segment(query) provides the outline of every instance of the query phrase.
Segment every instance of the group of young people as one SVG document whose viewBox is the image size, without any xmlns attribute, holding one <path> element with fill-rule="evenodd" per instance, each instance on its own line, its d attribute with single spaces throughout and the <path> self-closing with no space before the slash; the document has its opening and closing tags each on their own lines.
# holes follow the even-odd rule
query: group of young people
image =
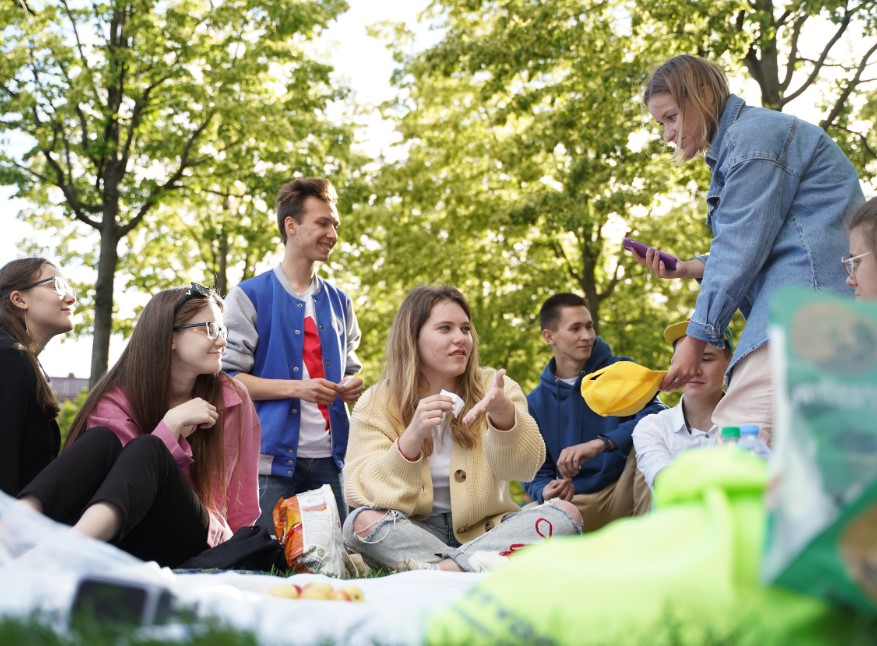
<svg viewBox="0 0 877 646">
<path fill-rule="evenodd" d="M 0 401 L 6 414 L 0 426 L 0 488 L 25 504 L 88 535 L 111 542 L 141 558 L 173 567 L 229 538 L 238 528 L 257 523 L 272 528 L 271 512 L 277 500 L 330 483 L 342 515 L 344 544 L 373 564 L 392 568 L 484 571 L 530 544 L 555 536 L 574 535 L 649 509 L 648 487 L 679 450 L 714 438 L 717 425 L 758 422 L 769 438 L 772 415 L 766 307 L 776 289 L 790 283 L 877 299 L 877 203 L 864 201 L 856 173 L 836 144 L 820 129 L 788 115 L 749 106 L 729 91 L 726 76 L 711 62 L 683 55 L 663 64 L 649 80 L 643 100 L 682 162 L 703 153 L 712 173 L 706 221 L 714 233 L 709 255 L 667 267 L 655 250 L 633 257 L 660 278 L 696 278 L 702 284 L 691 320 L 668 328 L 665 337 L 675 350 L 662 389 L 686 388 L 680 405 L 669 411 L 656 397 L 634 416 L 602 418 L 589 408 L 580 391 L 582 376 L 628 357 L 617 356 L 597 335 L 585 300 L 576 294 L 556 293 L 540 309 L 541 332 L 553 355 L 529 396 L 504 371 L 481 366 L 469 304 L 454 286 L 417 287 L 405 297 L 392 323 L 380 378 L 365 390 L 356 353 L 360 332 L 350 297 L 315 272 L 337 243 L 340 223 L 335 190 L 325 178 L 298 179 L 281 188 L 277 201 L 277 222 L 285 252 L 279 266 L 233 288 L 225 300 L 198 284 L 159 292 L 148 302 L 120 359 L 90 392 L 61 451 L 56 401 L 37 357 L 50 339 L 71 329 L 75 297 L 58 267 L 38 257 L 12 261 L 0 269 Z M 523 510 L 513 502 L 508 482 L 521 480 L 534 503 Z M 727 325 L 738 308 L 747 320 L 733 352 Z"/>
</svg>

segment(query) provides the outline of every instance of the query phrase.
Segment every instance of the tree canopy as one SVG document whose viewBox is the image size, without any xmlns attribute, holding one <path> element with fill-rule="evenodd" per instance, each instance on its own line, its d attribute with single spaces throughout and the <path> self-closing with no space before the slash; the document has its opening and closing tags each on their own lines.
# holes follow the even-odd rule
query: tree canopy
<svg viewBox="0 0 877 646">
<path fill-rule="evenodd" d="M 207 211 L 232 200 L 231 218 L 251 196 L 269 202 L 279 179 L 295 171 L 334 172 L 348 145 L 348 131 L 325 118 L 324 107 L 342 94 L 328 82 L 330 69 L 307 54 L 307 41 L 348 6 L 343 0 L 223 0 L 207 2 L 202 0 L 90 0 L 77 3 L 4 0 L 0 6 L 4 26 L 0 50 L 0 129 L 8 142 L 0 157 L 0 179 L 44 211 L 63 217 L 99 234 L 96 262 L 97 276 L 92 302 L 94 314 L 93 381 L 106 371 L 116 276 L 120 260 L 120 243 L 155 215 L 147 241 L 161 231 L 156 214 L 181 194 L 189 207 L 198 201 Z M 123 256 L 137 253 L 138 243 L 132 239 Z M 219 238 L 231 233 L 214 219 Z M 258 243 L 258 236 L 249 236 L 245 243 Z"/>
<path fill-rule="evenodd" d="M 401 139 L 391 159 L 367 160 L 351 152 L 352 127 L 330 122 L 324 108 L 346 92 L 330 83 L 330 67 L 309 56 L 308 42 L 348 6 L 342 0 L 84 1 L 78 4 L 0 0 L 5 26 L 0 43 L 0 126 L 8 144 L 0 157 L 0 178 L 35 205 L 30 216 L 59 229 L 61 247 L 93 229 L 101 243 L 85 257 L 96 266 L 93 379 L 105 369 L 115 275 L 123 271 L 130 285 L 151 292 L 199 271 L 214 276 L 222 291 L 232 276 L 251 276 L 257 263 L 277 248 L 271 205 L 278 186 L 294 175 L 324 174 L 334 179 L 342 197 L 341 246 L 323 271 L 351 293 L 361 322 L 367 380 L 378 373 L 390 320 L 407 292 L 418 283 L 449 282 L 460 287 L 472 303 L 483 363 L 506 368 L 524 387 L 533 385 L 548 354 L 537 323 L 538 306 L 553 292 L 575 291 L 587 296 L 600 333 L 617 351 L 658 369 L 670 358 L 660 333 L 667 324 L 688 317 L 696 297 L 697 283 L 653 279 L 620 250 L 626 234 L 685 258 L 708 251 L 710 238 L 702 210 L 708 171 L 698 160 L 676 167 L 641 102 L 642 86 L 652 68 L 676 53 L 696 53 L 719 63 L 737 84 L 754 81 L 763 105 L 779 110 L 819 109 L 819 122 L 844 146 L 866 181 L 877 172 L 873 70 L 877 1 L 679 0 L 648 4 L 620 0 L 433 0 L 422 17 L 442 34 L 437 43 L 419 51 L 403 25 L 382 27 L 396 57 L 396 98 L 383 106 L 383 116 L 395 123 Z"/>
</svg>

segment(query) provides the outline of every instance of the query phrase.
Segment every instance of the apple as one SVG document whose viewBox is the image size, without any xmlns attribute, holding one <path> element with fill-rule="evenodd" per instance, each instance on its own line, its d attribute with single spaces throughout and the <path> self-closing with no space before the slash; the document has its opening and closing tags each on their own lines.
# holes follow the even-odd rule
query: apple
<svg viewBox="0 0 877 646">
<path fill-rule="evenodd" d="M 334 590 L 331 599 L 337 601 L 344 601 L 348 602 L 352 600 L 348 593 L 343 590 Z"/>
<path fill-rule="evenodd" d="M 363 602 L 365 597 L 363 590 L 359 586 L 353 585 L 348 585 L 341 588 L 340 591 L 346 593 L 350 601 L 357 602 Z"/>
<path fill-rule="evenodd" d="M 297 599 L 300 595 L 300 591 L 297 586 L 279 583 L 272 586 L 268 589 L 267 594 L 271 596 L 293 599 Z"/>
<path fill-rule="evenodd" d="M 327 583 L 318 583 L 314 582 L 305 585 L 302 590 L 300 597 L 302 599 L 319 600 L 326 600 L 330 599 L 334 591 L 333 587 Z"/>
</svg>

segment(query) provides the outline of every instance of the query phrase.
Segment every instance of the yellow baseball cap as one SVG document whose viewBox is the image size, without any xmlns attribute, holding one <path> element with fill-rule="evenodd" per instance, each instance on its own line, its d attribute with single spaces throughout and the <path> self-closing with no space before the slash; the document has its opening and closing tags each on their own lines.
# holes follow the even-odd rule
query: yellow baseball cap
<svg viewBox="0 0 877 646">
<path fill-rule="evenodd" d="M 652 370 L 630 361 L 620 361 L 583 377 L 581 391 L 587 404 L 593 411 L 602 416 L 626 416 L 638 413 L 657 393 L 666 372 Z"/>
<path fill-rule="evenodd" d="M 672 345 L 679 339 L 687 335 L 688 320 L 672 324 L 664 329 L 664 337 L 668 344 Z M 731 352 L 734 348 L 733 339 L 730 329 L 726 328 L 723 334 L 726 346 L 727 346 Z"/>
</svg>

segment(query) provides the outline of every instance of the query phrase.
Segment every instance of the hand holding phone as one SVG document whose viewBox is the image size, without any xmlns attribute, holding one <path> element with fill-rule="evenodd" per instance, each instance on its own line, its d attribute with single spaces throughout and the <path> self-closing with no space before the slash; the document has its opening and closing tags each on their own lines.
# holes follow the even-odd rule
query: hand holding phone
<svg viewBox="0 0 877 646">
<path fill-rule="evenodd" d="M 623 248 L 629 251 L 634 249 L 640 256 L 645 257 L 648 250 L 653 248 L 646 245 L 631 238 L 625 237 L 623 240 Z M 659 252 L 660 259 L 664 264 L 665 267 L 670 270 L 675 270 L 678 260 L 676 257 L 668 253 L 663 252 Z"/>
</svg>

